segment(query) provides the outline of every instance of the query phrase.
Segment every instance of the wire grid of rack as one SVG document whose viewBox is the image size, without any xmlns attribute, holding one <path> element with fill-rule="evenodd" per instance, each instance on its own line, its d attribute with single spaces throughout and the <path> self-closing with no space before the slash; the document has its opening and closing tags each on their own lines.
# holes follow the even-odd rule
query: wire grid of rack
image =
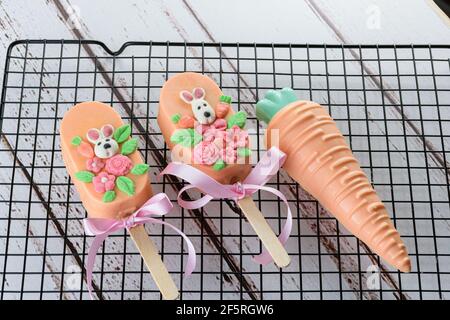
<svg viewBox="0 0 450 320">
<path fill-rule="evenodd" d="M 182 272 L 186 257 L 185 247 L 180 238 L 162 227 L 147 226 L 180 290 L 182 299 L 445 299 L 450 297 L 450 219 L 448 165 L 450 146 L 450 45 L 433 45 L 363 46 L 271 44 L 229 44 L 128 42 L 115 53 L 99 41 L 25 40 L 12 43 L 7 52 L 1 104 L 0 185 L 0 247 L 1 299 L 87 299 L 84 265 L 91 238 L 84 235 L 81 220 L 87 215 L 63 166 L 60 150 L 58 128 L 65 111 L 77 102 L 92 100 L 103 101 L 113 106 L 133 128 L 133 135 L 139 138 L 139 148 L 151 168 L 154 192 L 165 191 L 175 204 L 176 194 L 182 184 L 175 180 L 157 180 L 156 176 L 170 160 L 170 153 L 163 141 L 156 120 L 160 87 L 167 78 L 179 72 L 192 71 L 204 73 L 215 79 L 225 93 L 234 98 L 234 108 L 247 111 L 255 160 L 264 152 L 264 125 L 254 117 L 254 104 L 269 88 L 294 87 L 300 98 L 317 101 L 329 110 L 385 203 L 410 252 L 413 268 L 410 274 L 402 274 L 386 265 L 350 234 L 313 199 L 282 171 L 268 183 L 285 193 L 294 212 L 294 228 L 287 249 L 292 258 L 292 264 L 284 270 L 255 264 L 250 258 L 261 251 L 261 245 L 233 202 L 216 200 L 201 210 L 186 211 L 178 207 L 164 219 L 183 230 L 192 240 L 198 252 L 198 265 L 191 278 L 182 278 Z M 109 236 L 97 258 L 94 273 L 94 287 L 100 299 L 161 299 L 160 295 L 126 231 Z M 266 194 L 256 194 L 255 199 L 275 231 L 280 231 L 285 213 L 279 200 Z"/>
</svg>

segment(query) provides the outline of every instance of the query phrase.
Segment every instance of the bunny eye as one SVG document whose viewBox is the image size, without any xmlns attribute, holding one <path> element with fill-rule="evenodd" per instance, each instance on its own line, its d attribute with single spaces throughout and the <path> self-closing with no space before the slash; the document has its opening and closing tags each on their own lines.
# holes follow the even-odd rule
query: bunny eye
<svg viewBox="0 0 450 320">
<path fill-rule="evenodd" d="M 202 105 L 205 107 L 208 105 L 205 103 Z"/>
<path fill-rule="evenodd" d="M 196 109 L 200 110 L 201 108 L 201 106 L 197 106 L 199 107 Z"/>
<path fill-rule="evenodd" d="M 104 140 L 107 142 L 109 142 L 111 140 L 108 138 Z"/>
<path fill-rule="evenodd" d="M 101 142 L 98 142 L 97 145 L 100 146 L 101 144 Z"/>
</svg>

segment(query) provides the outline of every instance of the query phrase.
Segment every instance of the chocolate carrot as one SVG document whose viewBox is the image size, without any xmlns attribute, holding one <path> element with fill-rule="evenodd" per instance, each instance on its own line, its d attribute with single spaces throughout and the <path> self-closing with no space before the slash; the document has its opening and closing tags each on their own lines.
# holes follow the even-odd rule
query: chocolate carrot
<svg viewBox="0 0 450 320">
<path fill-rule="evenodd" d="M 266 138 L 267 148 L 277 146 L 288 155 L 283 167 L 288 174 L 313 196 L 351 232 L 369 246 L 372 250 L 389 263 L 404 272 L 409 272 L 411 268 L 411 263 L 405 246 L 398 232 L 393 225 L 385 208 L 346 142 L 335 122 L 324 108 L 317 103 L 298 100 L 291 88 L 285 88 L 279 91 L 271 90 L 266 93 L 265 98 L 259 101 L 256 106 L 256 114 L 258 119 L 268 123 Z"/>
</svg>

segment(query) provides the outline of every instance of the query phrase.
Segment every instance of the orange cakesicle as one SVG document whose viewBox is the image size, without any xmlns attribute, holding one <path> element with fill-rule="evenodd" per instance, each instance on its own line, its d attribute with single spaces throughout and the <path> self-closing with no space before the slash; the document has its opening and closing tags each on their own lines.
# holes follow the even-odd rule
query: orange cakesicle
<svg viewBox="0 0 450 320">
<path fill-rule="evenodd" d="M 258 119 L 268 123 L 266 138 L 267 147 L 277 146 L 288 155 L 283 167 L 294 180 L 313 196 L 351 232 L 369 246 L 374 252 L 401 271 L 408 273 L 411 269 L 411 263 L 405 245 L 390 219 L 387 211 L 349 147 L 334 121 L 323 107 L 314 102 L 297 100 L 293 90 L 288 87 L 278 91 L 271 90 L 267 92 L 265 98 L 257 103 L 256 112 Z"/>
<path fill-rule="evenodd" d="M 67 169 L 79 194 L 83 204 L 90 218 L 96 218 L 122 220 L 132 214 L 151 198 L 152 190 L 149 177 L 147 172 L 149 167 L 145 164 L 137 149 L 137 140 L 130 137 L 131 131 L 131 126 L 124 123 L 119 115 L 111 106 L 98 102 L 85 102 L 76 105 L 66 112 L 62 121 L 60 130 L 62 155 Z M 130 234 L 162 294 L 165 299 L 175 299 L 178 295 L 178 290 L 175 285 L 160 257 L 156 246 L 149 237 L 142 224 L 129 228 Z"/>
<path fill-rule="evenodd" d="M 172 76 L 164 85 L 161 91 L 159 112 L 157 120 L 165 140 L 171 150 L 173 160 L 191 165 L 223 184 L 233 184 L 239 182 L 243 182 L 250 172 L 252 167 L 249 161 L 250 155 L 248 132 L 244 129 L 247 115 L 242 111 L 234 113 L 230 105 L 231 98 L 224 95 L 215 82 L 208 77 L 197 73 L 187 72 Z M 276 264 L 281 267 L 287 266 L 290 261 L 288 254 L 254 203 L 251 197 L 246 197 L 238 201 L 238 205 L 267 249 Z"/>
<path fill-rule="evenodd" d="M 114 200 L 104 198 L 106 192 L 96 192 L 93 183 L 85 183 L 75 176 L 80 172 L 88 172 L 87 163 L 94 155 L 94 145 L 88 141 L 87 134 L 90 129 L 100 129 L 105 125 L 111 125 L 115 130 L 122 127 L 128 130 L 129 126 L 125 125 L 120 116 L 114 109 L 107 105 L 99 102 L 84 102 L 72 107 L 65 115 L 62 121 L 60 130 L 61 140 L 61 148 L 64 162 L 89 216 L 93 218 L 121 219 L 129 215 L 145 203 L 153 195 L 148 174 L 135 175 L 129 170 L 124 176 L 134 184 L 133 191 L 124 192 L 118 189 L 116 180 L 116 187 L 112 190 L 115 194 Z M 139 164 L 145 166 L 139 152 L 133 150 L 130 154 L 118 159 L 120 165 L 120 160 L 128 158 L 133 167 Z M 110 158 L 98 158 L 99 166 L 104 166 L 99 172 L 106 172 L 106 163 Z M 116 149 L 115 156 L 121 155 L 120 150 Z M 127 137 L 122 146 L 132 138 Z M 110 141 L 114 140 L 114 136 L 109 136 Z M 82 180 L 89 180 L 89 175 Z M 91 150 L 91 158 L 87 150 Z M 98 174 L 91 171 L 91 175 Z M 125 131 L 123 136 L 128 135 Z"/>
<path fill-rule="evenodd" d="M 222 119 L 226 121 L 232 117 L 236 118 L 238 124 L 242 124 L 242 119 L 245 123 L 246 114 L 242 112 L 234 113 L 230 105 L 226 113 L 226 106 L 230 101 L 222 92 L 215 82 L 208 77 L 197 73 L 187 72 L 172 76 L 164 85 L 161 91 L 160 98 L 160 105 L 157 120 L 162 133 L 167 144 L 172 151 L 172 156 L 174 160 L 191 164 L 196 168 L 202 171 L 219 182 L 225 184 L 231 184 L 245 179 L 251 170 L 251 164 L 249 164 L 249 156 L 237 157 L 236 163 L 228 163 L 224 166 L 207 165 L 193 161 L 193 149 L 196 138 L 200 137 L 194 126 L 199 124 L 199 120 L 194 113 L 192 104 L 185 101 L 180 97 L 180 92 L 186 91 L 191 94 L 195 88 L 201 88 L 206 95 L 200 99 L 193 99 L 193 103 L 197 103 L 195 110 L 199 107 L 201 112 L 210 112 L 211 115 L 217 115 L 214 119 Z M 190 145 L 189 141 L 178 143 L 174 136 L 175 132 L 186 132 L 185 136 L 194 135 Z M 205 108 L 200 100 L 206 101 L 209 105 Z M 204 121 L 207 126 L 208 118 L 203 118 Z M 198 98 L 202 97 L 200 92 Z"/>
</svg>

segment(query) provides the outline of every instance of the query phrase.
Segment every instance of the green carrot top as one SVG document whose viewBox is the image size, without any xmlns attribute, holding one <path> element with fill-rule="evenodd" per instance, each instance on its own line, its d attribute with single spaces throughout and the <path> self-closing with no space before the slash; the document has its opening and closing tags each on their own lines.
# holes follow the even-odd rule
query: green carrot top
<svg viewBox="0 0 450 320">
<path fill-rule="evenodd" d="M 259 120 L 264 122 L 268 124 L 274 115 L 283 108 L 294 101 L 298 100 L 293 89 L 287 87 L 280 90 L 270 90 L 265 94 L 264 98 L 257 102 L 256 107 L 256 115 Z"/>
</svg>

